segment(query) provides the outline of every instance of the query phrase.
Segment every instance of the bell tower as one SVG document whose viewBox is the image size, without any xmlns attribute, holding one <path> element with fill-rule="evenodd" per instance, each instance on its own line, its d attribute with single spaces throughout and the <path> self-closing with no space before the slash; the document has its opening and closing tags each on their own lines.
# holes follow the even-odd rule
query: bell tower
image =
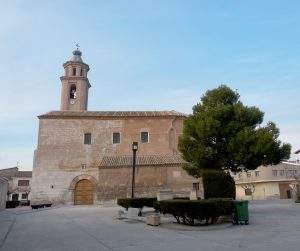
<svg viewBox="0 0 300 251">
<path fill-rule="evenodd" d="M 81 57 L 82 53 L 79 49 L 79 45 L 75 45 L 78 47 L 73 51 L 73 55 L 71 59 L 63 64 L 65 72 L 64 76 L 60 77 L 62 85 L 61 94 L 61 110 L 82 111 L 87 110 L 88 100 L 88 91 L 91 86 L 87 77 L 87 74 L 89 70 L 89 65 L 83 62 Z"/>
</svg>

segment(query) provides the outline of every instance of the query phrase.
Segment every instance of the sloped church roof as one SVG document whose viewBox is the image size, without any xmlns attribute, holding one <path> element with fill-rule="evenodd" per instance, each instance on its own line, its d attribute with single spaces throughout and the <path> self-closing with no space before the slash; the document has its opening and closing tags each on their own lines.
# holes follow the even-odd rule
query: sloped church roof
<svg viewBox="0 0 300 251">
<path fill-rule="evenodd" d="M 108 117 L 106 118 L 112 117 L 110 118 L 117 117 L 171 117 L 186 117 L 187 115 L 183 113 L 181 113 L 173 110 L 171 111 L 51 111 L 45 114 L 38 116 L 40 118 L 48 118 L 69 117 L 87 117 L 85 118 L 92 117 Z"/>
</svg>

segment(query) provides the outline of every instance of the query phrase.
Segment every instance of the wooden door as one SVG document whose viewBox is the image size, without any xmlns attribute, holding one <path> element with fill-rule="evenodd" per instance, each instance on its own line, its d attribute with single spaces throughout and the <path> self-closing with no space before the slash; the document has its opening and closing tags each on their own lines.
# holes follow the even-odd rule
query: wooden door
<svg viewBox="0 0 300 251">
<path fill-rule="evenodd" d="M 91 181 L 85 179 L 83 180 L 78 181 L 75 187 L 74 202 L 75 205 L 86 205 L 93 204 L 93 196 L 94 190 L 93 185 L 91 182 Z"/>
<path fill-rule="evenodd" d="M 289 183 L 279 183 L 280 199 L 289 199 L 291 195 L 290 191 L 291 189 L 289 185 Z"/>
</svg>

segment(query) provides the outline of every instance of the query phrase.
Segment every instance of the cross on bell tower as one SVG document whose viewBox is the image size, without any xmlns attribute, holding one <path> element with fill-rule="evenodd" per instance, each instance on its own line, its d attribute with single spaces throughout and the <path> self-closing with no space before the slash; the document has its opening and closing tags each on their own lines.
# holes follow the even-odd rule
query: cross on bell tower
<svg viewBox="0 0 300 251">
<path fill-rule="evenodd" d="M 82 53 L 79 49 L 79 44 L 76 44 L 76 48 L 73 52 L 71 59 L 64 63 L 63 66 L 65 70 L 65 74 L 60 79 L 62 84 L 61 99 L 61 110 L 72 110 L 74 111 L 87 110 L 88 100 L 88 91 L 91 86 L 87 77 L 87 74 L 89 70 L 89 65 L 83 62 L 81 57 Z"/>
</svg>

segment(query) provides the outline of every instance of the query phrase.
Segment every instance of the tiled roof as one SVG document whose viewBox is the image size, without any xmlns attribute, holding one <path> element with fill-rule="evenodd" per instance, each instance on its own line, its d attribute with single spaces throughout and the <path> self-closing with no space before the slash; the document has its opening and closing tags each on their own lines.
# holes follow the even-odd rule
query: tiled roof
<svg viewBox="0 0 300 251">
<path fill-rule="evenodd" d="M 0 172 L 0 177 L 4 177 L 10 179 L 13 177 L 32 177 L 32 171 L 18 171 L 18 167 L 12 167 L 14 168 L 1 169 Z"/>
<path fill-rule="evenodd" d="M 67 117 L 109 117 L 113 118 L 116 117 L 120 118 L 125 117 L 166 117 L 173 116 L 180 117 L 184 117 L 188 116 L 186 114 L 175 111 L 171 110 L 173 111 L 51 111 L 45 114 L 39 116 L 39 118 L 46 118 Z"/>
<path fill-rule="evenodd" d="M 280 168 L 289 168 L 298 167 L 298 168 L 300 167 L 300 163 L 284 162 L 282 162 L 276 165 L 271 166 L 273 167 Z"/>
<path fill-rule="evenodd" d="M 19 171 L 12 177 L 25 177 L 29 178 L 32 177 L 32 171 Z"/>
<path fill-rule="evenodd" d="M 13 167 L 11 168 L 1 169 L 0 172 L 0 177 L 4 177 L 9 179 L 15 175 L 18 171 L 18 167 Z"/>
<path fill-rule="evenodd" d="M 181 157 L 180 155 L 153 155 L 149 156 L 137 156 L 136 161 L 136 165 L 139 166 L 146 166 L 165 165 L 169 165 L 184 164 L 185 162 Z M 100 167 L 117 167 L 128 166 L 132 166 L 132 156 L 104 156 L 100 164 Z"/>
</svg>

